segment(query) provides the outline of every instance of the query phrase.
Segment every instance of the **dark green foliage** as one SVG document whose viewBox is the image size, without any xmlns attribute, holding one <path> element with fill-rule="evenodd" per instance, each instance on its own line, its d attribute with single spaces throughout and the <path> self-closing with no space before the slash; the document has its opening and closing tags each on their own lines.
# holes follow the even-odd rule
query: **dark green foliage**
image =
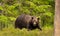
<svg viewBox="0 0 60 36">
<path fill-rule="evenodd" d="M 53 36 L 53 28 L 54 22 L 53 24 L 54 20 L 54 14 L 55 10 L 54 12 L 55 8 L 55 1 L 53 0 L 0 0 L 0 30 L 3 30 L 1 31 L 0 32 L 0 36 Z M 42 28 L 42 31 L 34 30 L 30 31 L 26 31 L 25 29 L 22 30 L 13 28 L 15 27 L 15 21 L 18 16 L 22 14 L 24 14 L 22 13 L 27 14 L 41 18 L 40 19 L 40 24 Z"/>
<path fill-rule="evenodd" d="M 8 27 L 14 28 L 15 21 L 18 16 L 24 13 L 27 14 L 41 18 L 40 19 L 40 23 L 42 27 L 43 28 L 49 26 L 52 27 L 54 23 L 53 24 L 54 20 L 54 15 L 55 5 L 55 1 L 53 0 L 0 0 L 0 29 L 7 28 L 5 27 L 10 28 Z M 47 29 L 48 29 L 49 28 L 47 28 Z M 35 36 L 35 35 L 34 34 L 34 36 Z M 46 29 L 46 28 L 45 28 L 45 29 Z"/>
</svg>

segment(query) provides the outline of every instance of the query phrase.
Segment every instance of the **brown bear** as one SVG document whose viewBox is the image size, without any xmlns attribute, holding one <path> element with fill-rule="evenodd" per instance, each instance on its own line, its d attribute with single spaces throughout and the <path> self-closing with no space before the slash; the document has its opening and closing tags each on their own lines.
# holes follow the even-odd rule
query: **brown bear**
<svg viewBox="0 0 60 36">
<path fill-rule="evenodd" d="M 16 19 L 15 24 L 15 28 L 21 28 L 19 29 L 26 28 L 30 30 L 36 29 L 37 28 L 41 30 L 42 30 L 39 26 L 39 18 L 37 18 L 37 17 L 24 14 L 21 15 Z"/>
</svg>

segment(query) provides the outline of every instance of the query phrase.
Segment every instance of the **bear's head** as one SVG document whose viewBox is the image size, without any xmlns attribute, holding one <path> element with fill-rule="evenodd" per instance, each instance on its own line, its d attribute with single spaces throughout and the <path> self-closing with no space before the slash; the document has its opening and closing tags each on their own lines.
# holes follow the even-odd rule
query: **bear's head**
<svg viewBox="0 0 60 36">
<path fill-rule="evenodd" d="M 35 27 L 38 23 L 39 25 L 39 18 L 35 17 L 31 17 L 31 25 L 32 23 Z"/>
</svg>

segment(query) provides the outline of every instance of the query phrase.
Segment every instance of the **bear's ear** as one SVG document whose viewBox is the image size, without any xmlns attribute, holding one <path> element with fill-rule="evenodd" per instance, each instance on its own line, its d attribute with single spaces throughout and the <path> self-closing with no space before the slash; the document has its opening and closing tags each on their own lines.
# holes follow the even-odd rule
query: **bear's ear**
<svg viewBox="0 0 60 36">
<path fill-rule="evenodd" d="M 33 17 L 32 18 L 33 20 Z"/>
<path fill-rule="evenodd" d="M 41 18 L 36 18 L 39 20 Z"/>
</svg>

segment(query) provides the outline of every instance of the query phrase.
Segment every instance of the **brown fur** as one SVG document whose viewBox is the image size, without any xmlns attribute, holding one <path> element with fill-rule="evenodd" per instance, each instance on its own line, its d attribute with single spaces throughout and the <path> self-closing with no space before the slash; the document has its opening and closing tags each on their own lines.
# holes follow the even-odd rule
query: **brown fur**
<svg viewBox="0 0 60 36">
<path fill-rule="evenodd" d="M 21 15 L 16 19 L 15 24 L 15 28 L 21 28 L 19 29 L 26 28 L 32 30 L 32 29 L 36 29 L 37 28 L 41 30 L 41 28 L 39 26 L 39 18 L 34 17 L 36 16 L 25 15 L 27 14 L 23 14 Z M 35 21 L 36 24 L 34 24 Z"/>
</svg>

